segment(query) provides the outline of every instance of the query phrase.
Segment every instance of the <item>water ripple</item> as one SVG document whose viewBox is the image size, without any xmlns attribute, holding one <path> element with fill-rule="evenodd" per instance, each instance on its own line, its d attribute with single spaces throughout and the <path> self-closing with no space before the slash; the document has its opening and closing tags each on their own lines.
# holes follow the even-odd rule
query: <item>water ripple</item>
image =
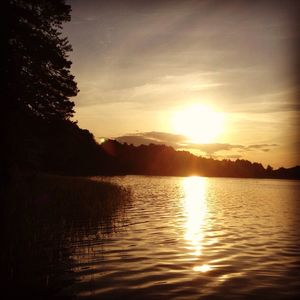
<svg viewBox="0 0 300 300">
<path fill-rule="evenodd" d="M 99 238 L 91 236 L 84 241 L 77 241 L 72 246 L 73 271 L 68 275 L 76 280 L 60 292 L 61 295 L 70 295 L 108 299 L 279 299 L 293 299 L 300 294 L 300 239 L 297 231 L 300 226 L 300 211 L 296 196 L 300 189 L 299 183 L 294 181 L 208 178 L 198 178 L 127 176 L 109 179 L 133 190 L 133 201 L 126 209 L 126 221 L 115 226 L 113 234 Z"/>
</svg>

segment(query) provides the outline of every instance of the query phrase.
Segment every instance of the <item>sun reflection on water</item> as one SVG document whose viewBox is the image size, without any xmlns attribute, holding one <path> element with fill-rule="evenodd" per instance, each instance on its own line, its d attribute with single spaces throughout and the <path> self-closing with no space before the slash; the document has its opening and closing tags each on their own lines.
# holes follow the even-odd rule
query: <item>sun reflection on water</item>
<svg viewBox="0 0 300 300">
<path fill-rule="evenodd" d="M 202 253 L 203 242 L 205 235 L 205 229 L 207 213 L 207 200 L 206 195 L 207 191 L 207 184 L 206 179 L 202 177 L 193 176 L 185 178 L 183 182 L 184 198 L 184 209 L 186 218 L 185 227 L 185 233 L 184 238 L 188 244 L 187 249 L 192 252 L 188 253 L 193 256 L 192 260 L 198 260 Z M 204 273 L 212 270 L 212 266 L 205 264 L 193 266 L 193 271 Z"/>
<path fill-rule="evenodd" d="M 212 268 L 212 267 L 206 264 L 200 266 L 196 266 L 192 269 L 195 270 L 193 271 L 200 272 L 204 273 L 211 270 Z"/>
<path fill-rule="evenodd" d="M 193 255 L 197 257 L 201 255 L 202 249 L 202 242 L 204 238 L 204 232 L 203 228 L 205 224 L 205 220 L 207 212 L 206 193 L 206 179 L 202 177 L 193 176 L 185 178 L 183 182 L 184 196 L 184 207 L 186 218 L 185 230 L 185 234 L 184 238 L 188 243 Z"/>
</svg>

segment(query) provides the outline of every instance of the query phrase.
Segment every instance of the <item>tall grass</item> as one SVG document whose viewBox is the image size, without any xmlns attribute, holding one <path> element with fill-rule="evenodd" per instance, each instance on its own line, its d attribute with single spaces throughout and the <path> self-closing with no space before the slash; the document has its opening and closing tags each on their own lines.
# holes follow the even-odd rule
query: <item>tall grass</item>
<svg viewBox="0 0 300 300">
<path fill-rule="evenodd" d="M 116 223 L 120 218 L 126 206 L 130 200 L 130 191 L 122 187 L 106 182 L 94 181 L 88 178 L 47 175 L 18 176 L 5 191 L 2 196 L 2 227 L 1 274 L 6 279 L 1 283 L 5 282 L 12 287 L 16 286 L 38 293 L 48 284 L 49 273 L 57 272 L 60 267 L 64 268 L 66 264 L 71 264 L 70 243 L 75 240 L 82 239 L 92 235 L 100 240 L 103 235 L 114 231 Z"/>
</svg>

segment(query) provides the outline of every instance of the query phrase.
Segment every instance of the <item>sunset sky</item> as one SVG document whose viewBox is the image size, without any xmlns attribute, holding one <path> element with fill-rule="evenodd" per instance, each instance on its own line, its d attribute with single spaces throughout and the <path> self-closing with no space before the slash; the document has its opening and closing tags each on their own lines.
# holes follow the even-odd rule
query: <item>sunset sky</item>
<svg viewBox="0 0 300 300">
<path fill-rule="evenodd" d="M 68 37 L 74 49 L 69 58 L 73 61 L 72 72 L 76 77 L 80 92 L 74 100 L 76 113 L 74 118 L 80 127 L 89 129 L 100 143 L 102 137 L 117 138 L 121 141 L 136 144 L 161 143 L 198 154 L 220 159 L 227 158 L 233 159 L 240 158 L 262 162 L 264 166 L 270 164 L 274 167 L 300 165 L 298 150 L 299 105 L 296 98 L 297 84 L 294 67 L 295 55 L 294 47 L 298 37 L 294 27 L 294 9 L 284 1 L 214 1 L 210 0 L 196 1 L 67 1 L 72 7 L 72 19 L 64 28 L 64 34 Z"/>
</svg>

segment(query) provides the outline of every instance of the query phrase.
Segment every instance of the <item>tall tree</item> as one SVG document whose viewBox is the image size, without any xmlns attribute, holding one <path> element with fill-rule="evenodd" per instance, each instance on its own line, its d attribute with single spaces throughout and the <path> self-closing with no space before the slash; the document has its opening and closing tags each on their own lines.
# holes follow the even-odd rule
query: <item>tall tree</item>
<svg viewBox="0 0 300 300">
<path fill-rule="evenodd" d="M 68 53 L 72 50 L 71 46 L 66 37 L 62 35 L 62 23 L 69 21 L 71 9 L 63 0 L 5 0 L 1 3 L 2 23 L 1 29 L 3 33 L 0 38 L 5 40 L 1 45 L 3 52 L 1 59 L 0 71 L 6 81 L 1 89 L 1 116 L 0 121 L 2 137 L 0 164 L 0 176 L 6 178 L 8 171 L 15 166 L 26 165 L 30 167 L 32 162 L 37 162 L 39 148 L 43 147 L 41 128 L 47 124 L 68 120 L 72 117 L 74 104 L 70 99 L 78 93 L 77 85 L 73 76 L 70 72 L 71 62 L 68 57 Z"/>
<path fill-rule="evenodd" d="M 67 38 L 62 36 L 62 23 L 70 20 L 70 6 L 65 4 L 63 0 L 10 0 L 8 8 L 8 50 L 7 65 L 4 71 L 7 81 L 7 97 L 9 101 L 7 109 L 14 109 L 20 110 L 24 113 L 31 114 L 44 119 L 67 119 L 72 116 L 74 103 L 69 98 L 76 95 L 78 91 L 74 77 L 70 72 L 71 62 L 68 58 L 68 52 L 72 50 Z"/>
</svg>

